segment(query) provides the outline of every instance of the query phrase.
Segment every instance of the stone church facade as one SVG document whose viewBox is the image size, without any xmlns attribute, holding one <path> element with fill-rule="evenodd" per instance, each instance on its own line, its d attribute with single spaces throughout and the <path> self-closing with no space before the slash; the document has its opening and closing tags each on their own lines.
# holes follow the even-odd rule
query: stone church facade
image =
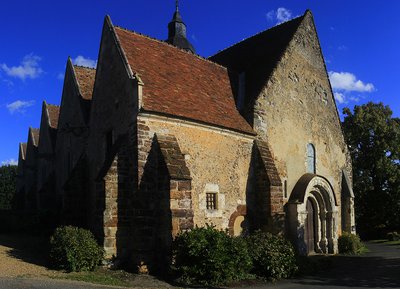
<svg viewBox="0 0 400 289">
<path fill-rule="evenodd" d="M 44 103 L 40 130 L 30 129 L 27 144 L 20 144 L 18 175 L 18 192 L 20 209 L 54 210 L 60 213 L 63 224 L 71 224 L 91 229 L 104 247 L 108 257 L 116 257 L 137 264 L 143 261 L 155 272 L 168 262 L 170 243 L 179 232 L 210 223 L 236 236 L 259 229 L 287 235 L 301 254 L 336 253 L 338 236 L 344 231 L 355 232 L 350 156 L 345 141 L 311 12 L 246 39 L 206 59 L 195 54 L 194 48 L 186 38 L 186 27 L 177 8 L 169 27 L 168 41 L 160 41 L 114 25 L 108 15 L 104 23 L 96 70 L 73 65 L 68 59 L 60 108 Z"/>
</svg>

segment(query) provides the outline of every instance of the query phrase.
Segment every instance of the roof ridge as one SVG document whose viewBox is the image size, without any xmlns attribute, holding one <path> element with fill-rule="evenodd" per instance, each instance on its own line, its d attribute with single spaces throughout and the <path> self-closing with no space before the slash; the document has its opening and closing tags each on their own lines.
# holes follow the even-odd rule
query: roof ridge
<svg viewBox="0 0 400 289">
<path fill-rule="evenodd" d="M 267 29 L 261 31 L 239 41 L 223 49 L 218 51 L 214 54 L 208 57 L 211 58 L 239 44 L 245 41 L 247 41 L 258 36 L 262 34 L 273 30 L 282 27 L 282 26 L 297 20 L 300 20 L 300 18 L 304 18 L 308 10 L 302 15 L 278 24 L 274 26 Z"/>
<path fill-rule="evenodd" d="M 88 69 L 92 70 L 96 70 L 96 68 L 86 66 L 73 64 L 74 67 Z"/>
<path fill-rule="evenodd" d="M 171 44 L 153 37 L 143 34 L 139 32 L 116 25 L 114 25 L 114 27 L 134 34 L 157 42 L 176 49 L 179 51 L 183 51 L 182 52 L 195 57 L 201 60 L 212 64 L 224 69 L 224 70 L 228 71 L 228 69 L 224 66 L 210 60 L 198 54 L 195 54 L 175 46 Z"/>
</svg>

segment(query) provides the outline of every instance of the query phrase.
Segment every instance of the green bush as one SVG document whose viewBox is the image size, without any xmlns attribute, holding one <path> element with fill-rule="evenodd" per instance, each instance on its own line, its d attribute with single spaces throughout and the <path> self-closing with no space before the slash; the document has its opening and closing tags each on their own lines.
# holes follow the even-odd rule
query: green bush
<svg viewBox="0 0 400 289">
<path fill-rule="evenodd" d="M 341 236 L 338 239 L 338 245 L 339 253 L 341 254 L 345 254 L 356 255 L 361 253 L 364 247 L 363 243 L 361 241 L 359 236 L 351 233 L 343 232 Z"/>
<path fill-rule="evenodd" d="M 204 228 L 196 228 L 190 231 L 179 234 L 175 239 L 173 243 L 173 270 L 177 275 L 178 281 L 186 284 L 207 285 L 219 285 L 246 278 L 252 266 L 245 240 L 239 237 L 230 237 L 225 232 L 217 230 L 213 227 L 208 225 Z"/>
<path fill-rule="evenodd" d="M 103 259 L 104 251 L 97 243 L 93 235 L 90 231 L 80 228 L 69 226 L 64 227 L 60 227 L 56 229 L 54 234 L 50 237 L 50 257 L 56 267 L 69 271 L 76 271 L 74 272 L 93 270 L 100 262 Z"/>
<path fill-rule="evenodd" d="M 255 233 L 247 237 L 248 246 L 253 264 L 253 270 L 256 275 L 272 280 L 277 280 L 283 278 L 287 278 L 293 275 L 298 269 L 296 262 L 295 252 L 292 244 L 282 237 L 259 231 L 256 231 Z"/>
<path fill-rule="evenodd" d="M 389 232 L 387 235 L 387 239 L 390 241 L 399 241 L 400 239 L 400 235 L 399 233 L 394 231 L 395 232 Z"/>
</svg>

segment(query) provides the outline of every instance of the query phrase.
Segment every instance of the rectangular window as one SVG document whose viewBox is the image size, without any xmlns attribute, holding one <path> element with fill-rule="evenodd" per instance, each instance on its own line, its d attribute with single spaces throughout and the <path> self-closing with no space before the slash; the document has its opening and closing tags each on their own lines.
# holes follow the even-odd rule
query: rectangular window
<svg viewBox="0 0 400 289">
<path fill-rule="evenodd" d="M 206 208 L 209 210 L 217 210 L 217 193 L 206 193 Z"/>
</svg>

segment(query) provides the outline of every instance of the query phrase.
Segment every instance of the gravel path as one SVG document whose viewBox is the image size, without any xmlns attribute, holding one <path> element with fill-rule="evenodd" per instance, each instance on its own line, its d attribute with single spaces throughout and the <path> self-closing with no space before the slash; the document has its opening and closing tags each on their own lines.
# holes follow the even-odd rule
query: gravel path
<svg viewBox="0 0 400 289">
<path fill-rule="evenodd" d="M 46 257 L 47 255 L 47 246 L 46 241 L 42 238 L 36 237 L 14 236 L 0 234 L 0 277 L 28 277 L 59 276 L 65 273 L 47 269 L 48 261 Z"/>
<path fill-rule="evenodd" d="M 19 235 L 8 235 L 0 234 L 0 289 L 8 288 L 52 289 L 91 288 L 95 289 L 106 288 L 125 288 L 121 287 L 98 285 L 82 282 L 67 280 L 58 280 L 67 278 L 68 274 L 59 271 L 48 269 L 49 265 L 48 254 L 48 243 L 46 239 L 35 237 Z M 167 289 L 175 287 L 148 275 L 133 275 L 127 284 L 131 284 L 131 288 L 138 288 L 142 289 L 149 288 L 162 288 Z"/>
</svg>

